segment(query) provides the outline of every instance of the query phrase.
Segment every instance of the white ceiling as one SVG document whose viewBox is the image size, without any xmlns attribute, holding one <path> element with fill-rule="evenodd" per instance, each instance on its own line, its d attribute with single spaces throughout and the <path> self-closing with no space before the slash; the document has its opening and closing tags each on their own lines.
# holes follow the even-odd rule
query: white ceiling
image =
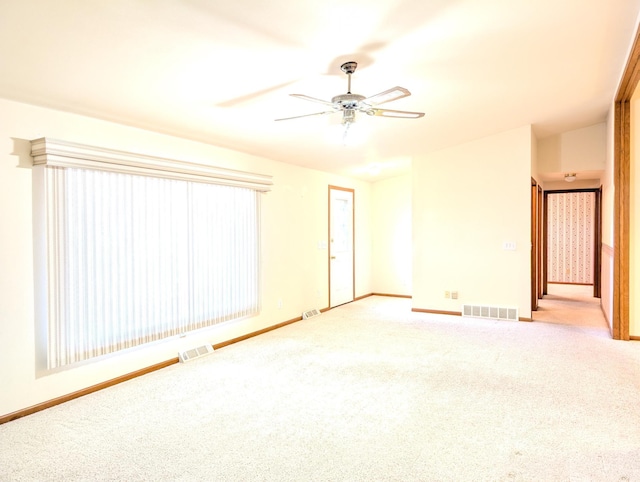
<svg viewBox="0 0 640 482">
<path fill-rule="evenodd" d="M 285 162 L 373 180 L 406 172 L 413 156 L 532 123 L 539 138 L 604 121 L 615 94 L 638 18 L 640 0 L 226 0 L 2 0 L 0 7 L 0 97 L 56 108 L 215 144 Z M 295 92 L 327 100 L 347 91 L 347 81 L 339 66 L 348 59 L 360 63 L 352 79 L 352 92 L 368 96 L 400 84 L 414 94 L 383 107 L 427 112 L 421 120 L 360 116 L 356 125 L 367 138 L 360 146 L 342 146 L 334 137 L 340 121 L 339 114 L 279 122 L 273 119 L 322 111 L 323 107 L 287 95 Z"/>
</svg>

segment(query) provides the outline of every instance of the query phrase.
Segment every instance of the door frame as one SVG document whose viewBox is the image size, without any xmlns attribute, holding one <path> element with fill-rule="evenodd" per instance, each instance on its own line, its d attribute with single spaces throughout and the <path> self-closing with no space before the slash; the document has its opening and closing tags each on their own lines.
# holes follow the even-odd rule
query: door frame
<svg viewBox="0 0 640 482">
<path fill-rule="evenodd" d="M 328 231 L 327 244 L 328 284 L 328 308 L 331 309 L 331 194 L 332 190 L 348 192 L 352 193 L 352 274 L 352 297 L 355 301 L 355 287 L 356 283 L 355 260 L 356 256 L 355 245 L 355 239 L 356 235 L 355 228 L 355 189 L 342 187 L 333 185 L 328 185 Z"/>
<path fill-rule="evenodd" d="M 594 297 L 600 298 L 601 294 L 601 269 L 602 259 L 601 255 L 602 235 L 602 187 L 597 189 L 593 188 L 555 190 L 544 191 L 544 206 L 543 245 L 543 295 L 548 294 L 548 279 L 547 275 L 548 257 L 548 220 L 549 216 L 548 209 L 548 194 L 557 194 L 583 192 L 593 192 L 595 196 L 594 203 L 594 211 L 593 215 L 594 231 L 593 247 L 594 253 L 593 264 L 593 283 L 594 287 L 593 294 Z"/>
<path fill-rule="evenodd" d="M 631 157 L 631 100 L 640 80 L 640 28 L 637 27 L 635 35 L 614 103 L 614 122 L 613 175 L 613 265 L 612 282 L 613 288 L 612 337 L 618 340 L 629 340 L 629 308 L 630 294 L 629 290 L 630 274 L 630 207 L 631 183 L 630 179 Z"/>
<path fill-rule="evenodd" d="M 538 238 L 538 249 L 537 258 L 538 262 L 537 266 L 538 300 L 543 298 L 543 256 L 543 248 L 544 244 L 543 239 L 544 203 L 543 190 L 540 184 L 538 184 L 538 195 L 537 199 L 538 205 L 538 214 L 537 218 L 538 226 L 537 232 Z"/>
<path fill-rule="evenodd" d="M 594 297 L 601 298 L 602 282 L 602 219 L 603 215 L 602 204 L 602 184 L 596 192 L 595 207 L 596 211 L 595 228 L 595 245 L 594 260 L 597 276 L 594 277 Z"/>
<path fill-rule="evenodd" d="M 539 219 L 538 212 L 539 208 L 538 203 L 538 182 L 533 178 L 531 178 L 531 193 L 530 197 L 531 203 L 531 260 L 530 265 L 531 277 L 530 281 L 531 293 L 531 308 L 532 312 L 538 310 L 538 288 L 539 284 L 538 259 L 539 228 Z"/>
</svg>

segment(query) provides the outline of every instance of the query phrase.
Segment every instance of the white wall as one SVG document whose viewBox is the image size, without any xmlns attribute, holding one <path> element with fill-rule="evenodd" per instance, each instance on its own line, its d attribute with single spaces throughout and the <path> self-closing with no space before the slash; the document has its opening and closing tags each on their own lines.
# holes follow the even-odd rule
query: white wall
<svg viewBox="0 0 640 482">
<path fill-rule="evenodd" d="M 614 123 L 615 109 L 612 105 L 607 117 L 606 128 L 606 146 L 605 167 L 601 182 L 603 190 L 602 197 L 602 209 L 603 213 L 602 226 L 602 242 L 612 248 L 614 244 L 614 221 L 613 217 L 614 207 Z"/>
<path fill-rule="evenodd" d="M 600 123 L 584 128 L 570 131 L 554 136 L 538 140 L 538 172 L 554 172 L 597 171 L 605 169 L 606 153 L 606 123 Z"/>
<path fill-rule="evenodd" d="M 613 288 L 614 260 L 613 256 L 614 236 L 614 182 L 613 178 L 614 168 L 614 118 L 615 110 L 612 105 L 607 118 L 606 126 L 606 156 L 604 173 L 601 179 L 602 189 L 602 255 L 601 278 L 601 306 L 610 328 L 610 332 L 613 333 Z"/>
<path fill-rule="evenodd" d="M 463 302 L 518 307 L 520 317 L 531 318 L 530 293 L 530 266 L 531 230 L 530 183 L 533 134 L 530 125 L 416 158 L 413 164 L 413 308 L 420 309 L 460 312 Z M 445 299 L 444 291 L 459 291 L 459 300 Z M 504 241 L 515 242 L 517 249 L 512 251 L 503 250 Z"/>
<path fill-rule="evenodd" d="M 532 129 L 531 150 L 531 177 L 537 181 L 538 185 L 542 186 L 542 180 L 540 176 L 539 160 L 539 156 L 538 151 L 539 150 L 537 138 Z"/>
<path fill-rule="evenodd" d="M 327 250 L 318 249 L 318 241 L 327 240 L 328 200 L 328 184 L 355 188 L 356 232 L 356 297 L 371 293 L 371 187 L 369 183 L 293 166 L 208 145 L 80 116 L 8 101 L 0 101 L 0 267 L 0 416 L 49 400 L 177 356 L 177 351 L 202 341 L 217 343 L 298 317 L 303 310 L 313 307 L 326 307 L 328 303 Z M 267 174 L 274 177 L 274 189 L 262 197 L 263 309 L 259 316 L 213 328 L 203 336 L 169 340 L 109 356 L 46 376 L 37 376 L 35 368 L 32 203 L 32 171 L 30 167 L 30 140 L 46 136 L 91 145 Z M 281 298 L 283 308 L 276 306 Z"/>
<path fill-rule="evenodd" d="M 411 174 L 388 179 L 374 183 L 372 189 L 373 248 L 372 265 L 372 280 L 374 293 L 401 295 L 411 295 L 412 289 L 412 216 L 411 212 L 412 186 Z"/>
</svg>

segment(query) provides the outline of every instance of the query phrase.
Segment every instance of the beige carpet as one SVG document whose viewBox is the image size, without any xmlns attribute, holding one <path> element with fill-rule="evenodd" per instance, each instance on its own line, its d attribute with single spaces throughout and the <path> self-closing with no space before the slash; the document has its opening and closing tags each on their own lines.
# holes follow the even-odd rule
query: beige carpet
<svg viewBox="0 0 640 482">
<path fill-rule="evenodd" d="M 640 481 L 640 343 L 612 341 L 605 327 L 494 321 L 411 313 L 410 300 L 372 297 L 217 351 L 211 356 L 183 365 L 177 365 L 21 419 L 0 426 L 0 481 L 92 481 L 96 480 L 147 481 Z"/>
<path fill-rule="evenodd" d="M 593 286 L 587 285 L 577 285 L 555 284 L 549 283 L 548 292 L 539 302 L 538 310 L 532 314 L 534 321 L 541 321 L 566 325 L 606 328 L 607 324 L 601 309 L 599 299 L 593 297 Z"/>
</svg>

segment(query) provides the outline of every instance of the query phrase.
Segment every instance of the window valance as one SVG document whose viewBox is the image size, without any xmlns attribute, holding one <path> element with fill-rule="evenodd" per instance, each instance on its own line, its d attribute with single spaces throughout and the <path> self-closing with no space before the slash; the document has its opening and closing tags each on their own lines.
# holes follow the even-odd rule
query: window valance
<svg viewBox="0 0 640 482">
<path fill-rule="evenodd" d="M 91 146 L 48 138 L 39 138 L 31 141 L 32 148 L 31 153 L 34 165 L 41 165 L 99 170 L 199 182 L 247 188 L 262 192 L 269 192 L 273 183 L 271 176 L 169 159 L 153 156 Z"/>
</svg>

